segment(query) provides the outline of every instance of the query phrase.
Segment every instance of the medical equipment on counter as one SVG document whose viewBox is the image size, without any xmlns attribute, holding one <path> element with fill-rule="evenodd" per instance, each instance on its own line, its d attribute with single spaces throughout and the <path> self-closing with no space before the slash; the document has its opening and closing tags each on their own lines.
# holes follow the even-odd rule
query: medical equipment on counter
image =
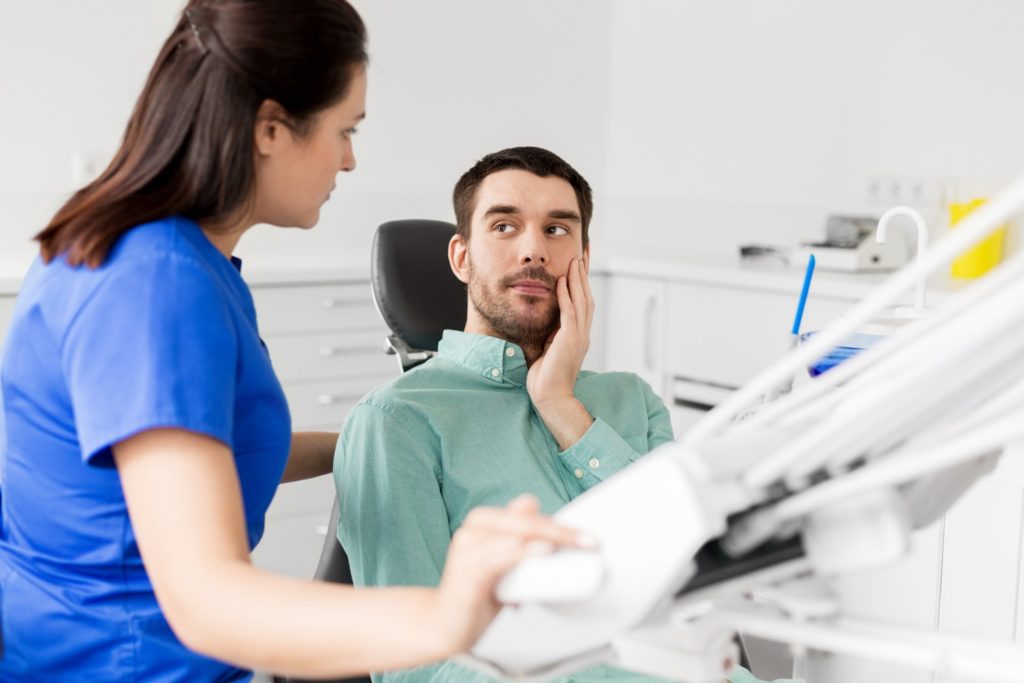
<svg viewBox="0 0 1024 683">
<path fill-rule="evenodd" d="M 1003 225 L 958 258 L 951 265 L 950 275 L 955 278 L 976 278 L 982 276 L 1000 262 L 1007 235 L 1008 225 Z M 949 205 L 949 227 L 954 229 L 963 217 L 984 203 L 985 199 L 977 198 L 965 203 L 953 203 Z"/>
<path fill-rule="evenodd" d="M 914 223 L 916 231 L 916 257 L 919 258 L 927 250 L 929 237 L 926 221 L 920 212 L 910 207 L 900 206 L 888 210 L 879 220 L 875 234 L 875 241 L 880 244 L 887 242 L 888 232 L 888 227 L 892 219 L 901 216 L 909 217 Z M 920 311 L 926 309 L 926 284 L 924 276 L 918 278 L 915 288 L 914 308 Z"/>
<path fill-rule="evenodd" d="M 812 253 L 817 257 L 817 267 L 826 270 L 845 272 L 873 272 L 894 270 L 904 265 L 908 256 L 906 246 L 893 241 L 878 242 L 875 238 L 877 218 L 864 216 L 831 215 L 827 218 L 824 241 L 804 242 L 795 250 L 792 260 L 792 265 L 802 265 Z"/>
<path fill-rule="evenodd" d="M 565 506 L 554 518 L 598 538 L 601 549 L 571 561 L 602 565 L 601 581 L 589 581 L 589 595 L 560 600 L 544 588 L 546 581 L 571 582 L 574 569 L 562 553 L 526 560 L 505 579 L 498 593 L 517 606 L 505 606 L 464 662 L 493 675 L 542 680 L 601 662 L 653 675 L 699 683 L 718 683 L 737 661 L 732 636 L 736 631 L 794 645 L 924 668 L 974 680 L 1005 680 L 1008 671 L 1024 670 L 1024 648 L 845 618 L 828 584 L 834 576 L 895 562 L 907 552 L 912 531 L 936 521 L 977 479 L 990 471 L 1006 445 L 1024 439 L 1024 305 L 1024 252 L 925 317 L 911 321 L 841 365 L 736 423 L 735 417 L 755 406 L 766 391 L 819 359 L 873 317 L 890 308 L 922 278 L 942 267 L 1024 207 L 1024 176 L 999 197 L 969 215 L 957 229 L 890 278 L 855 307 L 727 397 L 679 441 L 660 448 Z"/>
<path fill-rule="evenodd" d="M 859 327 L 840 344 L 832 348 L 828 353 L 817 359 L 807 368 L 811 376 L 815 377 L 843 362 L 888 336 L 907 323 L 925 316 L 930 311 L 926 306 L 926 284 L 924 275 L 919 275 L 915 285 L 914 307 L 898 306 L 889 314 L 872 318 Z M 920 259 L 921 255 L 928 249 L 928 229 L 924 218 L 917 210 L 910 207 L 900 206 L 890 209 L 879 219 L 876 234 L 876 242 L 881 243 L 887 242 L 888 226 L 893 218 L 903 216 L 912 219 L 916 229 L 916 258 Z M 799 336 L 799 340 L 804 343 L 815 334 L 811 332 Z"/>
</svg>

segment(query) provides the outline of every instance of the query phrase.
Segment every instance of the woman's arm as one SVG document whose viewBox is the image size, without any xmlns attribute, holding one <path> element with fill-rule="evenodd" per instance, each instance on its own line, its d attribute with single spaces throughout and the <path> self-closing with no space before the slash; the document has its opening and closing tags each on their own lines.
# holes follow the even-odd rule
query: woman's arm
<svg viewBox="0 0 1024 683">
<path fill-rule="evenodd" d="M 287 483 L 311 478 L 331 473 L 335 448 L 338 438 L 338 432 L 293 432 L 292 437 L 292 442 L 286 467 L 282 477 L 281 483 Z"/>
<path fill-rule="evenodd" d="M 211 438 L 183 430 L 163 429 L 144 432 L 115 445 L 113 450 L 138 545 L 161 608 L 179 640 L 197 652 L 242 666 L 299 676 L 333 676 L 410 667 L 442 659 L 469 648 L 497 612 L 492 590 L 500 576 L 526 554 L 529 541 L 544 540 L 560 545 L 578 544 L 575 534 L 538 515 L 536 501 L 519 499 L 504 510 L 479 509 L 454 536 L 441 589 L 360 589 L 279 577 L 252 567 L 249 560 L 240 490 L 233 458 L 227 446 Z"/>
</svg>

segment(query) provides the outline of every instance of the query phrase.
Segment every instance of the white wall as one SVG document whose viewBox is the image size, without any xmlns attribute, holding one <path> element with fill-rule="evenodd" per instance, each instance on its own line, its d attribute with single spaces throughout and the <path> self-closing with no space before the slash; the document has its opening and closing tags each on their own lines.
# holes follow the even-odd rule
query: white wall
<svg viewBox="0 0 1024 683">
<path fill-rule="evenodd" d="M 610 3 L 587 0 L 518 0 L 515 4 L 458 0 L 425 3 L 415 0 L 354 0 L 369 28 L 371 59 L 367 118 L 356 139 L 357 171 L 341 180 L 316 229 L 304 235 L 261 226 L 245 237 L 238 250 L 250 268 L 277 265 L 329 267 L 343 260 L 366 261 L 374 228 L 384 220 L 408 217 L 452 218 L 449 195 L 457 177 L 482 155 L 509 145 L 534 144 L 548 147 L 567 158 L 598 187 L 605 186 Z M 19 275 L 35 253 L 30 237 L 41 228 L 71 190 L 70 152 L 77 150 L 109 160 L 149 68 L 183 4 L 182 0 L 77 0 L 73 3 L 48 1 L 12 3 L 0 25 L 0 132 L 5 137 L 0 163 L 0 270 Z"/>
<path fill-rule="evenodd" d="M 1000 0 L 870 0 L 749 2 L 745 0 L 521 0 L 511 3 L 470 0 L 354 0 L 370 28 L 369 116 L 356 139 L 358 170 L 341 182 L 317 229 L 303 235 L 261 227 L 243 240 L 239 253 L 252 265 L 328 266 L 341 260 L 364 260 L 374 227 L 383 220 L 407 216 L 450 217 L 449 193 L 458 175 L 482 154 L 512 144 L 544 144 L 564 156 L 592 180 L 596 192 L 595 253 L 637 246 L 682 251 L 732 250 L 740 240 L 788 243 L 819 234 L 828 212 L 882 209 L 865 205 L 867 179 L 875 176 L 959 179 L 963 197 L 991 194 L 1023 167 L 1024 92 L 1017 74 L 1024 66 L 1024 4 Z M 4 141 L 0 165 L 0 274 L 19 274 L 35 252 L 30 240 L 70 191 L 70 154 L 75 149 L 106 160 L 115 147 L 146 72 L 180 8 L 182 0 L 39 0 L 10 4 L 0 28 L 0 131 Z"/>
<path fill-rule="evenodd" d="M 880 176 L 928 179 L 958 178 L 962 197 L 990 195 L 1023 169 L 1024 88 L 1019 87 L 1024 55 L 1019 27 L 1024 24 L 1024 4 L 994 0 L 870 0 L 831 2 L 789 0 L 761 3 L 738 0 L 668 2 L 656 0 L 613 0 L 608 191 L 613 194 L 604 223 L 611 228 L 605 245 L 613 249 L 637 243 L 682 250 L 733 249 L 738 240 L 788 243 L 819 234 L 828 212 L 885 209 L 866 204 L 868 178 Z"/>
<path fill-rule="evenodd" d="M 605 185 L 610 3 L 587 0 L 518 0 L 514 3 L 465 0 L 426 3 L 419 0 L 353 0 L 368 25 L 370 58 L 368 116 L 356 138 L 357 170 L 340 182 L 316 229 L 298 240 L 279 231 L 261 230 L 244 240 L 239 253 L 251 263 L 263 264 L 284 255 L 294 263 L 313 262 L 329 265 L 342 253 L 367 260 L 372 231 L 384 220 L 419 217 L 453 220 L 450 195 L 457 178 L 484 154 L 509 146 L 529 144 L 544 146 L 563 156 L 595 184 Z"/>
<path fill-rule="evenodd" d="M 175 0 L 74 0 L 34 0 L 30 2 L 4 1 L 0 34 L 0 194 L 0 275 L 20 275 L 36 252 L 30 237 L 40 230 L 71 191 L 71 153 L 76 150 L 108 161 L 122 134 L 125 123 L 150 66 L 170 30 L 179 2 Z"/>
</svg>

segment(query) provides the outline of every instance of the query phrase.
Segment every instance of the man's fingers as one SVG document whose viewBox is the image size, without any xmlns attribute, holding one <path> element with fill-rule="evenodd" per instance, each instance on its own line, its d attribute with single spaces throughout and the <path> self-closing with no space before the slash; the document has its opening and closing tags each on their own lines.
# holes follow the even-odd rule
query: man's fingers
<svg viewBox="0 0 1024 683">
<path fill-rule="evenodd" d="M 589 273 L 583 268 L 581 263 L 581 278 L 587 305 L 587 317 L 588 329 L 593 317 L 593 313 L 595 309 L 595 304 L 589 279 Z"/>
<path fill-rule="evenodd" d="M 588 314 L 589 302 L 589 298 L 588 293 L 584 284 L 585 275 L 582 263 L 579 259 L 575 259 L 572 264 L 573 278 L 573 287 L 571 291 L 572 298 L 575 308 L 578 331 L 581 339 L 587 339 L 589 332 L 589 318 Z"/>
<path fill-rule="evenodd" d="M 574 323 L 573 319 L 575 314 L 573 307 L 573 303 L 568 290 L 567 276 L 559 277 L 556 286 L 556 294 L 560 311 L 560 323 L 562 328 L 570 328 Z"/>
</svg>

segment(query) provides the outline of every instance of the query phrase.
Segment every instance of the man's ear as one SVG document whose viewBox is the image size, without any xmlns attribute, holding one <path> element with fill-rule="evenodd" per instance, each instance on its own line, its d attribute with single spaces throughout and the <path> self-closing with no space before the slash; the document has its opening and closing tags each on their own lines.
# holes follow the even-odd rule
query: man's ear
<svg viewBox="0 0 1024 683">
<path fill-rule="evenodd" d="M 257 154 L 261 156 L 270 156 L 283 139 L 286 134 L 291 135 L 285 124 L 289 117 L 287 111 L 280 104 L 273 100 L 267 99 L 262 102 L 258 110 L 254 127 L 254 145 Z"/>
<path fill-rule="evenodd" d="M 590 256 L 590 248 L 589 243 L 583 252 L 582 263 L 585 273 L 589 274 Z"/>
<path fill-rule="evenodd" d="M 468 284 L 469 278 L 469 260 L 468 245 L 461 235 L 456 234 L 449 240 L 448 251 L 448 256 L 451 269 L 454 275 L 464 284 Z"/>
</svg>

